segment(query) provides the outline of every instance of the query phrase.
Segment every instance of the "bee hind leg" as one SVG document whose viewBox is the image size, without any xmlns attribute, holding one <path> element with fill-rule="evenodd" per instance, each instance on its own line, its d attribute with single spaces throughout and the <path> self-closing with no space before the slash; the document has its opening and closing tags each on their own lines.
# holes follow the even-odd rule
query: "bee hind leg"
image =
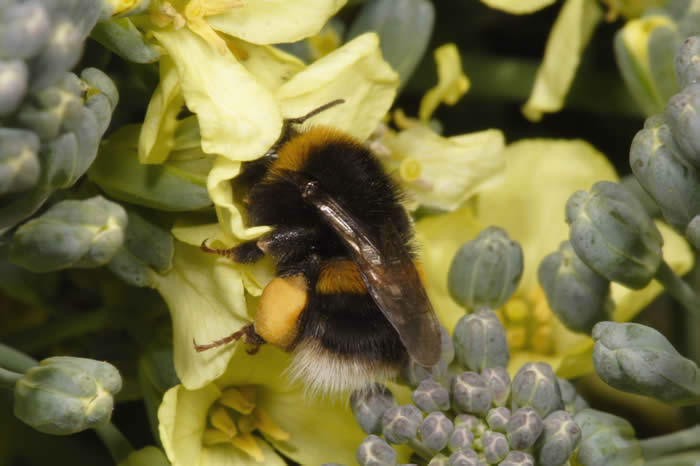
<svg viewBox="0 0 700 466">
<path fill-rule="evenodd" d="M 245 326 L 228 336 L 210 343 L 201 345 L 196 343 L 193 338 L 193 344 L 196 351 L 201 352 L 236 341 L 242 338 L 245 343 L 252 346 L 252 347 L 246 350 L 250 355 L 257 353 L 260 346 L 267 342 L 259 335 L 255 332 L 254 324 L 250 324 Z"/>
</svg>

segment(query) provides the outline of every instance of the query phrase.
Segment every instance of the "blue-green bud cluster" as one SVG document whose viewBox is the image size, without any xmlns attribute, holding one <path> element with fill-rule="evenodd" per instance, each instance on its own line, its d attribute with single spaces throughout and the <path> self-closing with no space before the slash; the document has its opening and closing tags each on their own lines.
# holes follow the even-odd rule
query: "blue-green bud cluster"
<svg viewBox="0 0 700 466">
<path fill-rule="evenodd" d="M 106 0 L 6 0 L 0 8 L 0 97 L 0 228 L 0 234 L 14 227 L 37 211 L 55 190 L 70 187 L 85 173 L 95 158 L 99 142 L 109 123 L 118 99 L 116 88 L 110 79 L 98 69 L 86 69 L 78 76 L 68 71 L 77 64 L 82 54 L 84 42 L 98 20 L 109 17 L 114 6 Z"/>
<path fill-rule="evenodd" d="M 509 238 L 508 234 L 502 229 L 498 227 L 489 227 L 484 230 L 474 239 L 462 245 L 453 259 L 448 274 L 448 289 L 453 299 L 464 308 L 471 310 L 477 310 L 483 307 L 493 309 L 498 309 L 510 298 L 517 288 L 523 271 L 523 254 L 520 245 Z"/>
<path fill-rule="evenodd" d="M 639 442 L 635 437 L 635 432 L 630 423 L 623 419 L 614 415 L 588 408 L 576 413 L 573 418 L 574 422 L 580 429 L 581 440 L 576 453 L 576 460 L 578 464 L 586 465 L 607 466 L 619 465 L 640 466 L 645 463 Z"/>
<path fill-rule="evenodd" d="M 505 356 L 496 354 L 504 348 L 496 345 L 495 358 L 486 361 L 500 361 L 484 368 L 483 349 L 475 345 L 465 345 L 460 339 L 490 335 L 482 341 L 504 338 L 504 330 L 491 310 L 482 310 L 461 320 L 475 322 L 476 335 L 468 336 L 468 332 L 453 335 L 454 348 L 443 343 L 443 348 L 448 354 L 450 376 L 440 379 L 433 378 L 431 368 L 424 368 L 423 378 L 405 379 L 413 390 L 411 396 L 413 404 L 398 405 L 388 389 L 379 385 L 351 395 L 351 407 L 360 427 L 369 435 L 358 449 L 356 457 L 360 465 L 377 464 L 397 464 L 398 452 L 388 452 L 392 445 L 406 445 L 418 456 L 413 462 L 434 465 L 480 465 L 493 464 L 516 465 L 564 465 L 571 459 L 581 438 L 581 430 L 571 417 L 586 405 L 570 383 L 557 378 L 547 363 L 528 363 L 521 367 L 512 381 L 505 367 L 508 362 L 506 345 Z"/>
<path fill-rule="evenodd" d="M 700 399 L 700 371 L 696 363 L 680 355 L 664 336 L 655 329 L 640 324 L 628 323 L 600 322 L 593 330 L 593 337 L 595 341 L 593 361 L 597 373 L 608 384 L 621 390 L 653 397 L 669 403 L 679 405 L 696 404 Z"/>
<path fill-rule="evenodd" d="M 14 410 L 15 416 L 41 432 L 57 435 L 68 435 L 109 422 L 114 404 L 114 396 L 121 388 L 122 383 L 120 375 L 116 368 L 105 362 L 73 357 L 54 357 L 43 360 L 39 365 L 28 370 L 15 386 L 14 395 Z"/>
<path fill-rule="evenodd" d="M 110 122 L 112 113 L 118 101 L 118 93 L 112 81 L 102 72 L 96 69 L 89 68 L 82 71 L 80 78 L 72 73 L 65 73 L 49 86 L 33 92 L 6 121 L 0 123 L 18 129 L 13 131 L 0 127 L 0 144 L 10 150 L 0 160 L 0 186 L 4 188 L 3 204 L 0 208 L 0 233 L 12 228 L 34 213 L 49 197 L 54 191 L 71 187 L 85 173 L 95 159 L 100 140 Z"/>
<path fill-rule="evenodd" d="M 675 60 L 675 71 L 681 91 L 669 97 L 663 113 L 649 117 L 643 128 L 634 138 L 630 152 L 630 165 L 635 176 L 643 187 L 659 206 L 664 217 L 678 231 L 686 233 L 693 244 L 695 227 L 689 226 L 694 218 L 700 214 L 700 176 L 697 171 L 700 167 L 700 140 L 698 133 L 700 122 L 697 112 L 700 101 L 700 68 L 697 64 L 700 57 L 700 36 L 693 36 L 685 40 L 681 45 Z"/>
</svg>

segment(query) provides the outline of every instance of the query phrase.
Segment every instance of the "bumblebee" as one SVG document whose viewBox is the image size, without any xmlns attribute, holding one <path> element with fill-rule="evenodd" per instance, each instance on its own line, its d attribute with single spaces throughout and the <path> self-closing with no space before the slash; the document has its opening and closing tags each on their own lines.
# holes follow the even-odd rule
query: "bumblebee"
<svg viewBox="0 0 700 466">
<path fill-rule="evenodd" d="M 440 356 L 440 327 L 421 280 L 412 247 L 413 230 L 406 212 L 400 203 L 400 192 L 369 149 L 349 135 L 335 128 L 318 126 L 303 131 L 298 127 L 311 117 L 344 101 L 336 100 L 320 107 L 302 117 L 285 120 L 281 137 L 262 158 L 245 164 L 240 175 L 233 180 L 234 194 L 246 205 L 249 226 L 270 225 L 273 230 L 254 241 L 243 243 L 231 249 L 211 249 L 203 242 L 203 251 L 220 254 L 240 263 L 254 263 L 269 254 L 276 263 L 276 276 L 263 291 L 253 323 L 227 337 L 209 344 L 194 346 L 198 352 L 240 339 L 253 346 L 249 353 L 267 342 L 295 355 L 290 370 L 291 378 L 303 380 L 312 391 L 327 393 L 345 392 L 367 386 L 375 381 L 393 377 L 409 356 L 425 367 L 436 364 Z"/>
</svg>

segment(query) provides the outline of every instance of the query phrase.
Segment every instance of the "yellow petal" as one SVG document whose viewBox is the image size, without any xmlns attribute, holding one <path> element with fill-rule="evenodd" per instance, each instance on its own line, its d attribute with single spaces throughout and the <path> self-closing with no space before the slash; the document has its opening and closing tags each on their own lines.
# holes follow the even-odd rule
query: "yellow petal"
<svg viewBox="0 0 700 466">
<path fill-rule="evenodd" d="M 419 118 L 426 123 L 431 117 L 433 113 L 440 103 L 444 103 L 451 106 L 455 104 L 469 89 L 470 83 L 462 69 L 461 60 L 458 49 L 455 44 L 450 43 L 442 46 L 435 50 L 434 55 L 437 65 L 438 82 L 436 86 L 427 91 L 421 101 L 419 112 Z"/>
<path fill-rule="evenodd" d="M 283 466 L 288 465 L 272 448 L 271 446 L 260 438 L 254 440 L 263 460 L 259 461 L 241 449 L 236 447 L 231 444 L 225 445 L 222 444 L 203 447 L 199 463 L 191 463 L 200 466 Z M 182 464 L 181 466 L 190 466 Z"/>
<path fill-rule="evenodd" d="M 596 0 L 567 0 L 552 28 L 547 42 L 544 59 L 537 72 L 532 92 L 527 102 L 523 108 L 524 115 L 532 121 L 539 121 L 544 113 L 555 112 L 561 109 L 579 64 L 581 55 L 589 40 L 595 27 L 601 19 L 602 12 Z"/>
<path fill-rule="evenodd" d="M 272 46 L 252 44 L 235 38 L 230 37 L 226 39 L 229 44 L 242 52 L 239 62 L 245 67 L 248 72 L 254 76 L 259 83 L 265 87 L 268 91 L 273 92 L 297 73 L 305 68 L 303 62 L 294 56 Z"/>
<path fill-rule="evenodd" d="M 242 6 L 223 14 L 207 17 L 207 21 L 214 29 L 249 42 L 259 44 L 269 44 L 295 42 L 309 36 L 316 34 L 331 17 L 345 4 L 347 0 L 308 0 L 300 1 L 278 0 L 246 0 Z"/>
<path fill-rule="evenodd" d="M 528 14 L 539 10 L 552 4 L 557 0 L 482 0 L 482 2 L 492 8 L 498 9 L 513 14 Z"/>
<path fill-rule="evenodd" d="M 204 152 L 221 155 L 232 160 L 250 160 L 262 156 L 276 140 L 280 133 L 282 123 L 279 108 L 271 94 L 236 60 L 228 49 L 222 54 L 185 27 L 181 29 L 153 32 L 154 36 L 166 49 L 176 66 L 187 107 L 198 116 Z"/>
<path fill-rule="evenodd" d="M 411 199 L 423 205 L 450 211 L 457 208 L 470 197 L 493 182 L 499 180 L 505 164 L 503 153 L 505 143 L 503 135 L 500 130 L 489 130 L 447 138 L 441 137 L 423 124 L 400 131 L 396 137 L 387 139 L 387 146 L 391 148 L 395 157 L 412 161 L 420 166 L 420 176 L 414 181 L 402 176 L 402 181 Z"/>
<path fill-rule="evenodd" d="M 254 239 L 271 229 L 268 227 L 253 227 L 249 228 L 245 226 L 244 219 L 241 208 L 234 202 L 231 184 L 231 179 L 238 175 L 242 166 L 240 162 L 230 160 L 224 157 L 217 157 L 207 179 L 207 187 L 211 198 L 215 205 L 219 223 L 225 235 L 244 241 Z"/>
<path fill-rule="evenodd" d="M 168 305 L 173 323 L 174 357 L 175 369 L 184 386 L 190 389 L 196 389 L 202 387 L 223 373 L 237 344 L 229 344 L 202 352 L 195 352 L 193 340 L 202 345 L 225 337 L 249 323 L 241 273 L 234 264 L 229 261 L 219 260 L 216 255 L 205 253 L 198 248 L 175 240 L 175 246 L 172 267 L 169 272 L 156 278 L 156 287 Z"/>
<path fill-rule="evenodd" d="M 397 75 L 381 56 L 378 36 L 374 33 L 366 33 L 352 40 L 333 52 L 320 59 L 304 70 L 298 73 L 278 89 L 275 94 L 280 103 L 284 117 L 296 117 L 301 116 L 322 105 L 337 99 L 345 99 L 344 103 L 321 113 L 308 122 L 313 125 L 328 125 L 341 129 L 362 141 L 366 140 L 389 110 L 395 96 L 399 80 Z"/>
<path fill-rule="evenodd" d="M 153 94 L 149 103 L 143 125 L 140 133 L 138 146 L 139 162 L 144 163 L 161 163 L 166 160 L 174 143 L 175 132 L 177 125 L 177 117 L 184 104 L 184 99 L 180 85 L 178 75 L 174 63 L 169 57 L 165 56 L 160 61 L 160 81 Z"/>
<path fill-rule="evenodd" d="M 433 306 L 442 324 L 451 331 L 465 312 L 450 296 L 447 287 L 447 276 L 452 259 L 461 245 L 465 242 L 473 239 L 484 226 L 475 219 L 470 206 L 464 206 L 452 213 L 422 218 L 416 225 L 416 237 L 419 245 L 420 259 L 426 279 L 426 290 Z"/>
<path fill-rule="evenodd" d="M 159 434 L 163 447 L 172 465 L 195 465 L 200 464 L 200 456 L 202 452 L 202 436 L 206 428 L 208 409 L 221 393 L 215 385 L 208 385 L 198 390 L 187 390 L 181 385 L 177 385 L 166 392 L 158 410 Z"/>
<path fill-rule="evenodd" d="M 603 180 L 617 181 L 617 176 L 614 169 L 605 156 L 588 143 L 580 140 L 529 139 L 517 142 L 506 147 L 504 156 L 506 161 L 503 183 L 482 192 L 477 200 L 477 218 L 482 224 L 499 226 L 506 230 L 511 238 L 519 242 L 523 249 L 525 267 L 520 287 L 524 290 L 532 290 L 537 284 L 537 267 L 544 256 L 557 250 L 560 242 L 568 238 L 569 228 L 565 221 L 565 206 L 569 196 L 579 189 L 588 190 L 595 182 Z"/>
</svg>

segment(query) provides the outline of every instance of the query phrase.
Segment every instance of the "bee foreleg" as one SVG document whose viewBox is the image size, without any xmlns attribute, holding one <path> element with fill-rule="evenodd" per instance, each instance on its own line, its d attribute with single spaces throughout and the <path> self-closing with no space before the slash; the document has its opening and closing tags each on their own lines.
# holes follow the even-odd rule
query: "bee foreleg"
<svg viewBox="0 0 700 466">
<path fill-rule="evenodd" d="M 204 252 L 217 254 L 228 258 L 238 263 L 254 263 L 261 259 L 265 253 L 261 250 L 259 248 L 256 241 L 251 241 L 245 242 L 232 248 L 225 249 L 211 248 L 207 246 L 206 241 L 208 240 L 204 240 L 200 247 Z"/>
<path fill-rule="evenodd" d="M 218 340 L 213 341 L 212 343 L 200 345 L 193 340 L 193 344 L 196 351 L 200 352 L 230 343 L 230 342 L 237 341 L 243 337 L 245 343 L 254 346 L 246 351 L 250 354 L 254 354 L 258 351 L 260 346 L 266 343 L 264 339 L 255 332 L 254 324 L 249 324 L 228 336 Z"/>
</svg>

